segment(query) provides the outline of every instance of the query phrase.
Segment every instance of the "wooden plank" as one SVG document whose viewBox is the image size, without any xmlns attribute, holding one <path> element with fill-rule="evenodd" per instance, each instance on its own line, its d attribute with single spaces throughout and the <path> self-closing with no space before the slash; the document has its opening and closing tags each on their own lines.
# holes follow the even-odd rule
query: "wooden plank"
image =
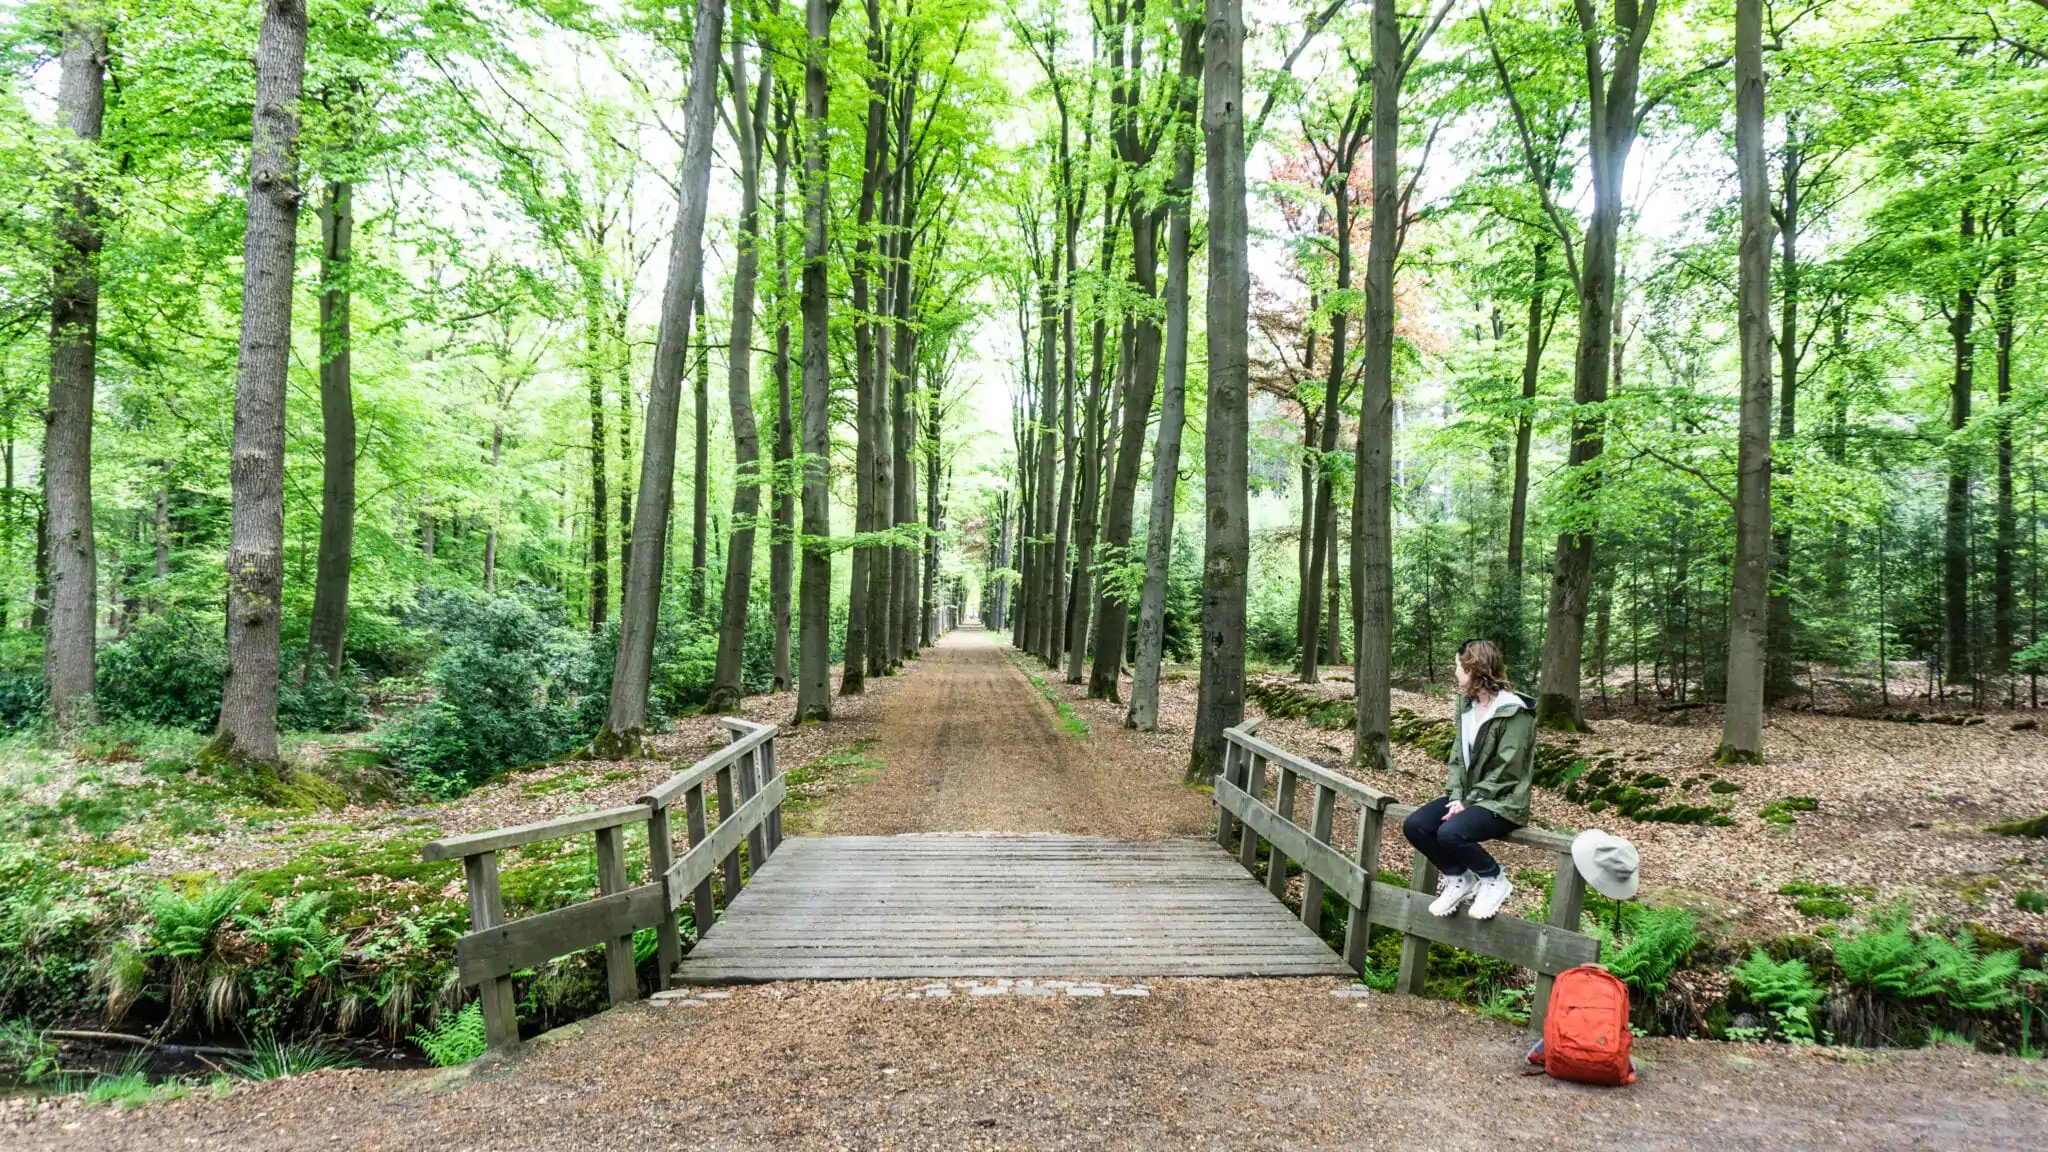
<svg viewBox="0 0 2048 1152">
<path fill-rule="evenodd" d="M 674 968 L 681 958 L 680 933 L 674 906 L 670 905 L 668 911 L 657 921 L 657 987 L 666 991 L 672 984 Z M 648 831 L 650 875 L 658 879 L 665 876 L 673 861 L 673 839 L 669 807 L 661 806 L 651 812 Z"/>
<path fill-rule="evenodd" d="M 1360 808 L 1383 808 L 1395 801 L 1393 796 L 1247 733 L 1242 727 L 1226 731 L 1227 740 L 1240 744 L 1249 752 L 1274 763 L 1284 765 L 1302 776 L 1328 786 L 1354 801 Z"/>
<path fill-rule="evenodd" d="M 767 813 L 780 805 L 785 793 L 785 782 L 780 777 L 752 800 L 722 819 L 715 829 L 673 865 L 667 875 L 669 889 L 674 895 L 709 882 L 709 878 L 737 848 L 747 830 L 762 821 Z M 700 937 L 710 926 L 709 920 L 699 922 Z M 728 893 L 728 901 L 739 892 L 736 885 Z"/>
<path fill-rule="evenodd" d="M 1381 883 L 1375 885 L 1371 921 L 1402 932 L 1411 940 L 1440 942 L 1495 957 L 1549 975 L 1598 959 L 1599 947 L 1597 939 L 1574 931 L 1504 915 L 1483 921 L 1464 915 L 1435 917 L 1427 909 L 1435 894 L 1429 891 L 1405 889 Z M 1404 940 L 1404 978 L 1407 953 Z"/>
<path fill-rule="evenodd" d="M 492 930 L 503 921 L 497 855 L 493 850 L 466 856 L 464 862 L 472 932 Z M 463 982 L 480 984 L 480 997 L 488 1047 L 493 1050 L 503 1050 L 516 1046 L 520 1041 L 512 983 L 507 974 Z"/>
<path fill-rule="evenodd" d="M 1342 953 L 1346 967 L 1362 976 L 1365 972 L 1369 961 L 1372 885 L 1363 889 L 1363 903 L 1352 902 Z M 1361 812 L 1354 857 L 1363 874 L 1376 879 L 1379 871 L 1384 814 L 1381 810 L 1368 809 Z"/>
<path fill-rule="evenodd" d="M 735 795 L 734 778 L 734 765 L 728 764 L 715 773 L 720 829 L 724 828 L 736 813 L 740 805 Z M 740 839 L 735 836 L 730 849 L 721 859 L 724 898 L 728 905 L 738 894 L 742 885 L 741 866 L 739 852 Z"/>
<path fill-rule="evenodd" d="M 780 775 L 779 762 L 777 758 L 778 743 L 772 738 L 761 745 L 760 753 L 763 758 L 762 786 Z M 782 814 L 779 808 L 769 816 L 766 824 L 767 842 L 766 854 L 772 854 L 780 849 L 783 839 Z"/>
<path fill-rule="evenodd" d="M 1332 836 L 1336 791 L 1317 782 L 1311 816 L 1310 837 L 1321 844 L 1328 845 Z M 1321 878 L 1312 872 L 1307 872 L 1304 878 L 1303 898 L 1301 916 L 1304 925 L 1312 932 L 1319 932 L 1321 927 L 1325 886 Z"/>
<path fill-rule="evenodd" d="M 648 818 L 650 809 L 644 802 L 577 815 L 568 816 L 507 828 L 458 836 L 430 842 L 422 847 L 422 859 L 430 861 L 452 859 L 612 827 Z"/>
<path fill-rule="evenodd" d="M 761 789 L 759 748 L 744 755 L 736 766 L 736 778 L 742 803 L 750 801 Z M 747 868 L 750 875 L 761 867 L 766 859 L 766 846 L 763 820 L 748 829 L 746 838 L 747 850 Z"/>
<path fill-rule="evenodd" d="M 1239 745 L 1233 741 L 1225 741 L 1224 762 L 1218 776 L 1218 782 L 1239 783 L 1238 764 L 1243 754 Z M 1234 831 L 1233 818 L 1227 809 L 1222 808 L 1219 801 L 1217 845 L 1227 851 Z"/>
<path fill-rule="evenodd" d="M 1560 852 L 1552 886 L 1548 923 L 1552 926 L 1576 933 L 1580 925 L 1584 905 L 1585 885 L 1569 850 Z M 1529 1026 L 1532 1033 L 1541 1034 L 1554 981 L 1554 973 L 1539 971 L 1530 1004 Z M 1598 939 L 1593 937 L 1594 957 L 1589 962 L 1597 962 L 1599 947 Z"/>
<path fill-rule="evenodd" d="M 773 725 L 753 725 L 749 722 L 727 717 L 720 722 L 732 732 L 735 724 L 752 726 L 755 730 L 734 739 L 731 743 L 650 789 L 641 799 L 651 806 L 672 804 L 677 798 L 709 781 L 712 775 L 734 762 L 740 755 L 772 739 L 779 729 Z"/>
<path fill-rule="evenodd" d="M 476 983 L 619 937 L 655 923 L 663 908 L 662 885 L 652 883 L 467 934 L 456 941 L 457 966 L 464 983 Z"/>
<path fill-rule="evenodd" d="M 613 1006 L 639 998 L 633 953 L 633 930 L 604 939 L 609 998 Z M 600 894 L 610 896 L 624 892 L 629 885 L 620 829 L 613 827 L 596 831 L 596 863 Z"/>
<path fill-rule="evenodd" d="M 1395 987 L 1397 992 L 1419 995 L 1423 993 L 1427 969 L 1429 936 L 1411 932 L 1404 935 Z M 1418 852 L 1411 871 L 1409 895 L 1419 894 L 1423 901 L 1423 914 L 1434 922 L 1439 919 L 1429 915 L 1426 904 L 1434 899 L 1438 875 L 1436 866 Z M 1391 920 L 1382 917 L 1384 910 L 1380 905 L 1403 897 L 1391 896 L 1384 902 L 1381 898 L 1381 888 L 1390 894 L 1404 891 L 1376 883 L 1370 897 L 1369 922 L 1391 926 Z"/>
<path fill-rule="evenodd" d="M 1359 903 L 1363 885 L 1368 878 L 1355 864 L 1329 845 L 1317 842 L 1303 829 L 1282 820 L 1271 810 L 1252 801 L 1250 797 L 1227 785 L 1218 785 L 1218 801 L 1239 817 L 1250 830 L 1274 844 L 1276 852 L 1284 852 L 1299 861 L 1304 869 L 1318 875 L 1329 888 L 1354 907 Z"/>
</svg>

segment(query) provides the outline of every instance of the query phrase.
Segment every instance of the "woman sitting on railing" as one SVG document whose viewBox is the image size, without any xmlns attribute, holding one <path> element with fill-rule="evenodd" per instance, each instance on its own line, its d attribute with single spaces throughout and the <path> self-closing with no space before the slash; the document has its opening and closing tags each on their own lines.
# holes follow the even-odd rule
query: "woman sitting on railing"
<svg viewBox="0 0 2048 1152">
<path fill-rule="evenodd" d="M 1469 899 L 1471 918 L 1494 918 L 1514 890 L 1499 863 L 1479 844 L 1505 838 L 1530 821 L 1529 797 L 1536 740 L 1534 702 L 1510 689 L 1499 647 L 1484 639 L 1467 639 L 1460 645 L 1455 663 L 1458 690 L 1457 730 L 1446 759 L 1449 767 L 1446 793 L 1415 810 L 1404 822 L 1404 834 L 1417 851 L 1436 865 L 1444 879 L 1440 895 L 1429 908 L 1438 917 L 1451 916 Z"/>
</svg>

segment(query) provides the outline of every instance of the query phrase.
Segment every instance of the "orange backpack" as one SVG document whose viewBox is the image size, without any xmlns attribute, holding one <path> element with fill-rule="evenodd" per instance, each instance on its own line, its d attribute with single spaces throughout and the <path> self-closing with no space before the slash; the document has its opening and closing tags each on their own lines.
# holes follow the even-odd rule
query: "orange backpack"
<svg viewBox="0 0 2048 1152">
<path fill-rule="evenodd" d="M 1636 1077 L 1631 1057 L 1630 1000 L 1627 985 L 1599 965 L 1582 965 L 1557 974 L 1552 988 L 1542 1039 L 1529 1055 L 1529 1062 L 1543 1066 L 1550 1076 L 1589 1084 L 1620 1086 L 1631 1084 Z"/>
</svg>

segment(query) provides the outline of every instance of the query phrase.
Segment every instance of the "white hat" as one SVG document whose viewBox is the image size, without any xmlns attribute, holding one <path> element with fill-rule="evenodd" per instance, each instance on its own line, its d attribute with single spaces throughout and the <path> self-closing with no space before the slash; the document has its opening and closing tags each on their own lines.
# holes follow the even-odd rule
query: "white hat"
<svg viewBox="0 0 2048 1152">
<path fill-rule="evenodd" d="M 1637 851 L 1629 840 L 1595 829 L 1582 832 L 1575 837 L 1572 846 L 1573 860 L 1582 878 L 1600 894 L 1619 900 L 1630 899 L 1636 894 L 1639 882 Z"/>
</svg>

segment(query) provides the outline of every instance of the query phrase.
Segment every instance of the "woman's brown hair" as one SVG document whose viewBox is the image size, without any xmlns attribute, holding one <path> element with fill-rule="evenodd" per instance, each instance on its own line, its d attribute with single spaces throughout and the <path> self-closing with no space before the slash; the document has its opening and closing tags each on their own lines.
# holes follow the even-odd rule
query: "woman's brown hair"
<svg viewBox="0 0 2048 1152">
<path fill-rule="evenodd" d="M 1499 649 L 1493 642 L 1483 639 L 1470 639 L 1461 644 L 1457 656 L 1460 665 L 1472 679 L 1476 688 L 1495 694 L 1512 689 L 1506 672 L 1503 657 Z"/>
</svg>

